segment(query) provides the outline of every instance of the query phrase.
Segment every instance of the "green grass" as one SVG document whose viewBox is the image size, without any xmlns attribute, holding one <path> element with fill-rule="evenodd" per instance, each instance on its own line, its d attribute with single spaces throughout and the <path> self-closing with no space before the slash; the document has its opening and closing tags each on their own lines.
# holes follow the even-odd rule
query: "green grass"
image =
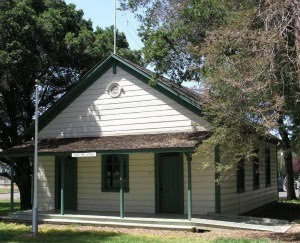
<svg viewBox="0 0 300 243">
<path fill-rule="evenodd" d="M 4 201 L 0 201 L 0 216 L 3 215 L 1 216 L 8 214 L 10 211 L 10 202 L 6 200 Z M 20 202 L 14 202 L 14 209 L 15 211 L 19 211 L 20 209 Z"/>
<path fill-rule="evenodd" d="M 6 187 L 0 187 L 0 194 L 9 193 L 10 193 L 10 188 Z"/>
<path fill-rule="evenodd" d="M 219 243 L 246 243 L 250 242 L 261 243 L 266 243 L 271 241 L 265 240 L 256 240 L 240 239 L 242 240 L 234 239 L 229 239 L 223 238 L 211 241 L 209 241 L 202 239 L 200 234 L 198 238 L 191 238 L 187 237 L 183 238 L 171 237 L 165 236 L 161 237 L 157 236 L 141 235 L 133 235 L 121 233 L 100 231 L 80 231 L 80 226 L 75 226 L 57 227 L 53 226 L 41 225 L 39 231 L 39 235 L 37 239 L 33 239 L 30 235 L 31 227 L 23 224 L 6 223 L 0 222 L 0 241 L 3 242 L 87 242 L 85 243 L 94 242 L 126 242 L 130 243 L 141 242 L 179 242 L 198 242 L 202 243 L 206 242 Z"/>
<path fill-rule="evenodd" d="M 10 193 L 10 189 L 11 191 L 10 187 L 0 187 L 0 194 L 6 194 Z M 18 189 L 16 188 L 15 187 L 14 192 L 18 192 Z"/>
</svg>

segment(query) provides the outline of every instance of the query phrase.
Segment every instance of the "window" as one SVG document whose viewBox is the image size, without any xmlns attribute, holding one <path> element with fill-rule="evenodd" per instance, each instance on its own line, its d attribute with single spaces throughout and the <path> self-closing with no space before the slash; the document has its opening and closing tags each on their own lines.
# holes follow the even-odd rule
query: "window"
<svg viewBox="0 0 300 243">
<path fill-rule="evenodd" d="M 245 192 L 245 161 L 246 160 L 242 159 L 238 162 L 237 167 L 237 193 L 240 193 Z"/>
<path fill-rule="evenodd" d="M 124 191 L 127 192 L 129 191 L 129 174 L 128 155 L 103 155 L 102 158 L 102 191 L 111 192 L 118 192 L 120 189 L 120 168 L 121 162 L 123 159 L 124 171 Z"/>
<path fill-rule="evenodd" d="M 266 148 L 265 151 L 265 173 L 266 187 L 269 187 L 271 184 L 271 173 L 270 169 L 271 159 L 270 148 Z"/>
<path fill-rule="evenodd" d="M 255 154 L 256 152 L 256 154 L 253 160 L 253 189 L 255 190 L 260 188 L 260 183 L 259 166 L 259 149 L 256 149 Z"/>
</svg>

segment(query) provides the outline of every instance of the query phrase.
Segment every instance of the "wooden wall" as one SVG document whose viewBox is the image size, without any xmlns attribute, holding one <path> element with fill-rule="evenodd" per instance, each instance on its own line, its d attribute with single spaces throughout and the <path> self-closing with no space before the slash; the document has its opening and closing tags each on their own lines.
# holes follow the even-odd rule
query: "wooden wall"
<svg viewBox="0 0 300 243">
<path fill-rule="evenodd" d="M 260 189 L 253 190 L 253 161 L 246 161 L 245 166 L 245 192 L 241 193 L 237 193 L 237 180 L 235 171 L 231 176 L 221 183 L 221 214 L 240 214 L 262 206 L 264 205 L 278 200 L 277 181 L 276 145 L 273 144 L 260 142 L 259 151 L 260 149 L 259 158 Z M 270 147 L 271 157 L 271 186 L 266 188 L 265 181 L 265 159 L 264 161 L 265 146 Z"/>
<path fill-rule="evenodd" d="M 211 126 L 201 118 L 153 88 L 141 81 L 122 69 L 117 68 L 117 74 L 113 74 L 112 68 L 105 73 L 77 98 L 39 133 L 40 138 L 90 137 L 107 136 L 130 134 L 155 133 L 190 131 L 201 131 L 211 129 Z M 106 92 L 107 86 L 112 82 L 118 82 L 124 90 L 121 96 L 117 98 L 113 98 Z"/>
</svg>

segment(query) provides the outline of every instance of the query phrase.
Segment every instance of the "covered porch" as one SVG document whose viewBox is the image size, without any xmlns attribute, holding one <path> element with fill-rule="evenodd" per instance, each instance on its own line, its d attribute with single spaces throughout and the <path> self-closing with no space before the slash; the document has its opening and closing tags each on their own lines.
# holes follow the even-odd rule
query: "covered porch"
<svg viewBox="0 0 300 243">
<path fill-rule="evenodd" d="M 198 132 L 196 133 L 184 133 L 154 134 L 108 137 L 92 138 L 74 138 L 52 139 L 44 139 L 39 142 L 39 160 L 42 161 L 46 158 L 50 157 L 55 158 L 55 166 L 50 168 L 51 176 L 46 177 L 47 184 L 42 180 L 39 181 L 39 186 L 43 188 L 43 200 L 56 202 L 48 209 L 60 209 L 50 213 L 57 216 L 57 213 L 68 217 L 76 212 L 82 212 L 90 208 L 77 205 L 77 200 L 86 200 L 79 196 L 80 190 L 84 193 L 94 193 L 89 197 L 96 200 L 95 194 L 106 193 L 106 197 L 112 197 L 114 201 L 113 204 L 118 203 L 118 211 L 114 206 L 114 212 L 111 212 L 108 207 L 107 212 L 116 217 L 123 218 L 127 215 L 134 215 L 134 204 L 127 213 L 125 197 L 129 195 L 126 183 L 133 183 L 134 180 L 126 177 L 126 173 L 134 173 L 132 170 L 126 171 L 126 158 L 119 161 L 119 170 L 117 174 L 119 183 L 117 188 L 109 188 L 110 190 L 103 187 L 105 180 L 98 178 L 94 178 L 95 183 L 88 188 L 84 186 L 82 181 L 90 180 L 86 168 L 97 163 L 92 160 L 80 159 L 80 165 L 75 162 L 74 158 L 79 157 L 102 157 L 101 165 L 103 162 L 103 158 L 109 155 L 116 155 L 122 158 L 126 155 L 130 157 L 139 155 L 144 156 L 145 153 L 153 155 L 153 171 L 147 172 L 153 186 L 151 193 L 155 206 L 152 211 L 145 211 L 150 218 L 159 218 L 165 215 L 182 220 L 192 221 L 192 168 L 193 158 L 192 154 L 197 146 L 206 138 L 208 134 L 204 132 Z M 175 163 L 178 160 L 178 165 L 177 170 L 180 183 L 176 187 L 180 193 L 174 198 L 168 201 L 166 200 L 173 195 L 161 194 L 162 188 L 162 183 L 159 176 L 164 168 L 165 175 L 170 174 L 167 170 L 170 165 Z M 5 153 L 13 158 L 17 156 L 32 155 L 33 149 L 33 143 L 29 142 L 13 148 Z M 172 206 L 168 204 L 173 202 L 178 204 L 178 209 L 168 215 L 162 207 L 168 208 Z M 185 160 L 187 165 L 185 170 L 187 187 L 184 191 L 183 166 Z M 106 211 L 98 212 L 104 207 L 100 207 L 100 209 L 87 211 L 95 216 Z M 135 193 L 136 191 L 129 189 L 131 194 L 131 201 L 136 200 Z M 76 190 L 70 191 L 67 187 L 71 184 L 76 184 Z M 70 198 L 76 199 L 76 203 L 70 207 Z M 49 210 L 41 210 L 40 217 L 46 217 L 42 212 L 49 212 Z M 81 178 L 77 173 L 80 168 L 84 169 L 81 174 Z M 142 194 L 147 192 L 142 192 L 143 187 L 140 187 L 138 192 Z M 41 165 L 42 171 L 49 165 Z M 163 161 L 167 162 L 164 167 L 160 167 Z M 103 199 L 98 199 L 99 205 L 103 203 Z M 96 174 L 92 167 L 89 172 Z M 53 187 L 52 179 L 54 179 L 55 189 Z M 96 172 L 98 167 L 100 172 L 99 166 L 94 167 Z M 176 159 L 170 158 L 176 154 Z M 73 181 L 67 181 L 73 176 Z M 139 208 L 139 214 L 144 215 Z M 101 166 L 101 173 L 105 169 Z M 79 185 L 79 192 L 77 192 L 77 185 Z M 10 201 L 13 202 L 13 193 Z M 46 192 L 53 190 L 50 194 Z M 172 184 L 172 177 L 169 182 Z M 133 163 L 129 160 L 129 165 Z M 136 173 L 140 173 L 140 168 Z M 144 200 L 146 205 L 147 198 Z M 101 185 L 102 188 L 97 188 Z M 74 209 L 71 211 L 67 209 Z"/>
<path fill-rule="evenodd" d="M 232 216 L 215 214 L 195 215 L 189 221 L 184 214 L 161 214 L 139 213 L 126 213 L 123 218 L 120 218 L 118 212 L 81 211 L 74 211 L 66 210 L 65 215 L 61 215 L 60 211 L 55 210 L 51 211 L 39 211 L 39 223 L 58 224 L 70 224 L 91 225 L 102 226 L 125 227 L 151 228 L 156 229 L 189 230 L 200 232 L 214 228 L 255 230 L 282 233 L 286 232 L 291 226 L 291 225 L 288 221 L 271 219 L 240 216 Z M 4 217 L 0 217 L 0 220 L 12 222 L 31 223 L 32 217 L 31 210 L 28 211 L 16 212 Z"/>
</svg>

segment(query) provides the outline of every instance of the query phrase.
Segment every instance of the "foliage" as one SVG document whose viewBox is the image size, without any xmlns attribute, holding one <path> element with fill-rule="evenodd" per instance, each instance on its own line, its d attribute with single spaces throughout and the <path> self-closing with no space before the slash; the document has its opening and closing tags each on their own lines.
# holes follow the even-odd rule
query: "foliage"
<svg viewBox="0 0 300 243">
<path fill-rule="evenodd" d="M 98 28 L 94 31 L 92 27 L 92 21 L 83 19 L 83 11 L 75 9 L 75 5 L 71 4 L 67 5 L 63 0 L 13 0 L 0 2 L 0 121 L 0 149 L 6 149 L 31 138 L 25 136 L 24 132 L 33 120 L 34 110 L 34 95 L 35 79 L 40 80 L 40 98 L 39 105 L 41 114 L 54 103 L 61 95 L 67 91 L 97 62 L 113 51 L 113 27 L 104 29 Z M 30 208 L 30 182 L 31 167 L 28 158 L 16 159 L 15 168 L 15 181 L 20 189 L 21 195 L 22 208 Z M 137 62 L 141 62 L 141 56 L 139 52 L 130 50 L 124 33 L 117 32 L 117 38 L 118 54 Z M 2 158 L 3 163 L 9 163 L 8 159 Z M 8 173 L 2 173 L 2 175 L 9 177 Z"/>
<path fill-rule="evenodd" d="M 155 0 L 123 0 L 123 8 L 128 8 L 134 11 L 140 7 L 144 8 L 145 16 L 140 17 L 145 26 L 140 30 L 145 44 L 145 60 L 155 66 L 157 72 L 165 74 L 180 83 L 187 80 L 202 82 L 203 86 L 201 102 L 206 116 L 213 124 L 215 128 L 214 134 L 205 144 L 220 144 L 225 157 L 230 158 L 232 167 L 243 157 L 251 158 L 254 154 L 256 142 L 262 136 L 269 136 L 270 132 L 274 133 L 282 139 L 281 143 L 284 153 L 285 163 L 288 177 L 289 193 L 293 199 L 292 151 L 299 147 L 300 124 L 300 5 L 298 1 L 282 0 L 278 1 L 264 0 L 231 1 L 199 0 Z"/>
</svg>

